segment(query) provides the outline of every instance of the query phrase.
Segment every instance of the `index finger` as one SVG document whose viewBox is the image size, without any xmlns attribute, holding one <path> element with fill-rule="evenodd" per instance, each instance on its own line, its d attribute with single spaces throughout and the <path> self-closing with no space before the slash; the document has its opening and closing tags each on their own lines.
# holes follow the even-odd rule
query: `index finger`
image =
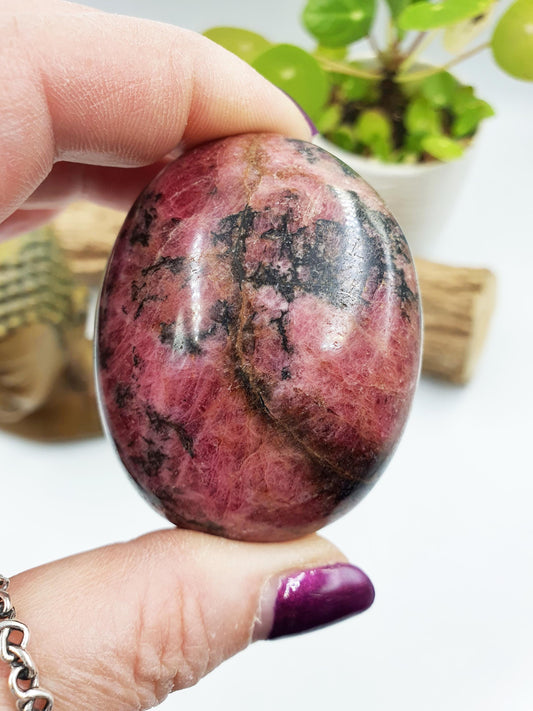
<svg viewBox="0 0 533 711">
<path fill-rule="evenodd" d="M 20 1 L 16 4 L 8 2 L 0 12 L 0 29 L 3 39 L 0 55 L 0 111 L 4 116 L 0 129 L 0 153 L 4 159 L 4 169 L 0 175 L 0 221 L 7 217 L 29 197 L 50 171 L 55 161 L 69 161 L 110 166 L 139 166 L 155 162 L 182 142 L 191 145 L 222 136 L 251 131 L 273 131 L 300 138 L 309 138 L 309 130 L 304 118 L 290 100 L 239 59 L 198 34 L 176 27 L 150 21 L 109 14 L 64 2 L 45 3 L 27 1 L 20 10 Z"/>
</svg>

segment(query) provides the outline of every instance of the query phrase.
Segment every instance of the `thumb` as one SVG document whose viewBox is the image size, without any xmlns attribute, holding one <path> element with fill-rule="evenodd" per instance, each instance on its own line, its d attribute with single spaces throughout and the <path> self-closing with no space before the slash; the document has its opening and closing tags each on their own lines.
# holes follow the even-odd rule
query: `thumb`
<svg viewBox="0 0 533 711">
<path fill-rule="evenodd" d="M 265 544 L 241 543 L 194 532 L 173 529 L 150 534 L 131 542 L 114 545 L 55 562 L 16 576 L 11 582 L 10 595 L 17 612 L 17 618 L 27 624 L 31 633 L 29 650 L 39 670 L 42 685 L 53 694 L 58 708 L 69 711 L 79 708 L 80 696 L 91 711 L 147 709 L 161 702 L 171 691 L 190 686 L 227 658 L 246 647 L 253 639 L 270 638 L 301 632 L 362 611 L 371 605 L 375 591 L 364 573 L 350 565 L 330 543 L 315 535 L 287 543 Z M 7 668 L 0 669 L 0 708 L 10 708 L 11 699 L 7 687 Z"/>
</svg>

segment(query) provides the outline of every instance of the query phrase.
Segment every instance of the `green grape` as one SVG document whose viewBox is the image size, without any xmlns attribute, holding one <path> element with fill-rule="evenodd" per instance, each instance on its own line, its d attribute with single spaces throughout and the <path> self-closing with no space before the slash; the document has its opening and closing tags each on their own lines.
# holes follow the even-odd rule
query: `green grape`
<svg viewBox="0 0 533 711">
<path fill-rule="evenodd" d="M 273 45 L 260 35 L 253 32 L 242 29 L 230 27 L 215 27 L 204 32 L 204 36 L 220 45 L 235 54 L 246 62 L 251 63 L 262 53 Z"/>
<path fill-rule="evenodd" d="M 316 120 L 328 97 L 329 87 L 326 75 L 314 57 L 298 47 L 286 44 L 281 44 L 272 47 L 257 57 L 252 65 L 258 72 L 293 98 L 312 119 Z"/>
<path fill-rule="evenodd" d="M 425 31 L 442 28 L 485 13 L 495 0 L 445 0 L 437 3 L 417 2 L 405 8 L 398 17 L 397 23 L 401 30 L 410 30 Z"/>
<path fill-rule="evenodd" d="M 533 81 L 533 0 L 517 0 L 502 16 L 495 29 L 491 42 L 492 51 L 496 62 L 505 72 L 518 79 Z"/>
</svg>

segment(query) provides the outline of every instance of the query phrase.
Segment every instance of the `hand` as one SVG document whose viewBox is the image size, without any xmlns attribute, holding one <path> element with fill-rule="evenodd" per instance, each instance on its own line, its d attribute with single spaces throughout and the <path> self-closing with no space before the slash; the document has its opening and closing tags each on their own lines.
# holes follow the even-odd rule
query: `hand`
<svg viewBox="0 0 533 711">
<path fill-rule="evenodd" d="M 50 218 L 54 212 L 73 199 L 84 198 L 127 209 L 142 188 L 160 168 L 167 155 L 181 146 L 190 146 L 219 137 L 249 131 L 274 131 L 308 140 L 308 125 L 292 102 L 240 60 L 194 32 L 163 24 L 117 16 L 58 0 L 3 0 L 0 10 L 2 41 L 0 45 L 0 76 L 2 119 L 0 126 L 0 154 L 4 168 L 0 175 L 0 210 L 1 236 L 22 232 Z"/>
<path fill-rule="evenodd" d="M 175 149 L 218 137 L 248 131 L 274 131 L 308 140 L 308 124 L 289 100 L 238 59 L 194 33 L 170 26 L 117 16 L 58 1 L 4 0 L 0 14 L 0 104 L 1 108 L 0 149 L 4 166 L 0 175 L 0 236 L 6 237 L 37 226 L 72 199 L 86 198 L 125 209 Z M 282 544 L 247 544 L 176 529 L 150 534 L 132 542 L 111 546 L 55 562 L 14 577 L 9 590 L 18 616 L 31 630 L 30 651 L 39 669 L 42 685 L 54 694 L 58 710 L 70 711 L 82 705 L 95 711 L 146 709 L 161 701 L 170 691 L 192 685 L 215 666 L 254 640 L 296 633 L 360 612 L 372 603 L 374 588 L 363 573 L 349 564 L 331 544 L 316 536 Z M 8 667 L 0 662 L 0 709 L 15 708 L 7 687 Z"/>
</svg>

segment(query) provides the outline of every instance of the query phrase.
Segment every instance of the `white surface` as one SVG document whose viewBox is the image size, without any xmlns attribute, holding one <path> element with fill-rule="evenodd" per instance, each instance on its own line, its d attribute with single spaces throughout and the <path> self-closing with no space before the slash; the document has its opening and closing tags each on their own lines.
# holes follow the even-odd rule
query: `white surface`
<svg viewBox="0 0 533 711">
<path fill-rule="evenodd" d="M 349 707 L 364 711 L 532 711 L 533 702 L 533 467 L 531 462 L 533 329 L 532 323 L 533 205 L 533 88 L 505 78 L 485 56 L 468 62 L 461 71 L 496 108 L 497 117 L 488 122 L 456 212 L 434 248 L 432 256 L 446 262 L 492 267 L 499 278 L 498 305 L 487 346 L 473 383 L 461 389 L 422 379 L 408 428 L 394 460 L 373 492 L 349 515 L 325 532 L 372 577 L 378 594 L 373 609 L 358 618 L 311 635 L 257 645 L 219 668 L 193 689 L 172 696 L 159 708 L 169 711 L 305 709 L 311 711 Z M 104 440 L 66 446 L 37 446 L 4 435 L 0 437 L 2 521 L 2 569 L 6 574 L 81 550 L 130 537 L 161 526 L 163 521 L 136 495 Z M 247 26 L 283 40 L 305 41 L 297 22 L 301 2 L 272 0 L 267 4 L 243 1 L 197 0 L 193 3 L 96 0 L 90 4 L 174 22 L 199 30 L 220 23 Z M 17 548 L 5 544 L 11 530 Z"/>
</svg>

